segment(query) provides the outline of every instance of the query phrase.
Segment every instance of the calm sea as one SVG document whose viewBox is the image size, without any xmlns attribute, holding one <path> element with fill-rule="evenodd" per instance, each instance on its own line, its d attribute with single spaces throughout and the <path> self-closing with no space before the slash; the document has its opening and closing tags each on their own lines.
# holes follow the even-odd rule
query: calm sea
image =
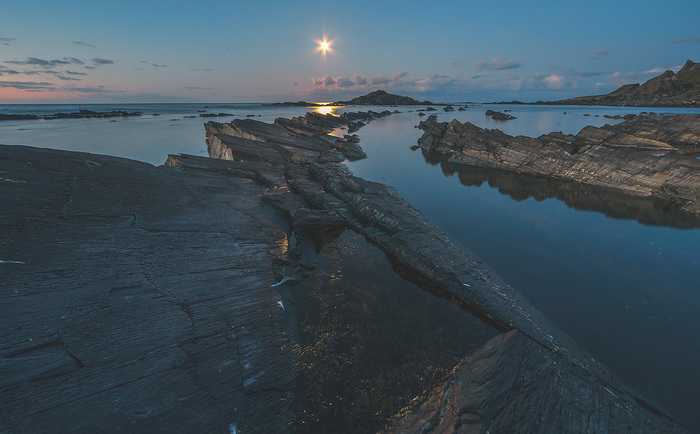
<svg viewBox="0 0 700 434">
<path fill-rule="evenodd" d="M 610 192 L 493 171 L 467 170 L 431 162 L 418 151 L 409 150 L 421 135 L 417 107 L 356 107 L 348 110 L 400 110 L 399 114 L 376 120 L 357 132 L 368 159 L 347 164 L 360 177 L 394 186 L 412 204 L 480 258 L 593 355 L 644 396 L 690 427 L 699 429 L 700 346 L 700 231 L 697 223 L 673 212 L 664 204 L 628 198 Z M 222 122 L 248 117 L 271 123 L 275 118 L 304 115 L 305 107 L 272 107 L 259 104 L 124 104 L 120 105 L 0 105 L 0 114 L 69 112 L 84 108 L 96 111 L 126 110 L 143 112 L 142 116 L 129 118 L 0 121 L 0 142 L 99 153 L 124 157 L 161 165 L 170 153 L 206 154 L 203 123 L 209 120 Z M 574 134 L 587 125 L 600 126 L 620 122 L 602 116 L 653 111 L 659 113 L 700 113 L 700 110 L 545 106 L 470 105 L 466 110 L 446 113 L 436 106 L 439 120 L 467 120 L 481 127 L 498 128 L 511 135 L 537 136 L 553 131 Z M 483 114 L 488 109 L 507 110 L 518 119 L 504 122 L 493 120 Z M 234 115 L 204 118 L 199 114 L 224 112 Z"/>
</svg>

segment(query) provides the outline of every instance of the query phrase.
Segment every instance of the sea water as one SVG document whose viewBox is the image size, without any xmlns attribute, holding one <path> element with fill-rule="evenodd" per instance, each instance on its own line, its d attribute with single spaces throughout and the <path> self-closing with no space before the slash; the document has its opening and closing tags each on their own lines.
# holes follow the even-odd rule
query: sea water
<svg viewBox="0 0 700 434">
<path fill-rule="evenodd" d="M 698 222 L 654 208 L 654 202 L 632 200 L 603 191 L 549 183 L 496 171 L 468 170 L 457 173 L 456 169 L 427 162 L 420 150 L 410 151 L 423 132 L 415 127 L 421 118 L 415 112 L 378 119 L 359 131 L 362 146 L 369 158 L 350 163 L 350 168 L 362 178 L 393 185 L 402 196 L 483 261 L 588 351 L 643 396 L 688 426 L 700 428 L 697 392 L 700 385 L 700 231 Z M 434 112 L 441 122 L 455 118 L 488 128 L 498 128 L 511 135 L 537 136 L 552 131 L 574 134 L 587 124 L 599 126 L 621 122 L 602 116 L 655 110 L 650 109 L 519 106 L 477 106 L 461 112 Z M 483 113 L 489 108 L 495 110 L 510 109 L 516 120 L 495 121 Z"/>
<path fill-rule="evenodd" d="M 432 162 L 419 151 L 410 151 L 423 132 L 415 128 L 422 118 L 417 113 L 426 107 L 395 107 L 358 106 L 325 111 L 394 110 L 402 112 L 373 121 L 357 132 L 368 158 L 347 164 L 360 177 L 394 186 L 402 196 L 483 261 L 593 355 L 645 397 L 690 427 L 700 427 L 697 392 L 700 387 L 700 315 L 700 230 L 695 222 L 654 207 L 660 205 L 569 185 L 552 185 L 540 180 L 478 170 L 461 170 Z M 119 105 L 0 105 L 0 113 L 48 114 L 86 109 L 97 111 L 143 111 L 143 116 L 122 118 L 0 121 L 0 142 L 99 153 L 124 157 L 161 165 L 171 152 L 207 156 L 203 124 L 209 120 L 228 122 L 235 118 L 252 118 L 271 123 L 276 118 L 304 115 L 307 107 L 278 107 L 255 104 L 125 104 Z M 603 117 L 653 111 L 657 113 L 700 113 L 698 109 L 652 109 L 646 108 L 497 105 L 469 104 L 464 111 L 445 112 L 441 106 L 425 114 L 436 114 L 441 122 L 456 118 L 487 128 L 497 128 L 508 134 L 536 136 L 555 131 L 573 135 L 586 125 L 602 126 L 622 121 Z M 517 118 L 509 121 L 496 121 L 485 115 L 487 109 L 505 111 Z M 232 113 L 221 117 L 199 117 L 203 113 Z"/>
</svg>

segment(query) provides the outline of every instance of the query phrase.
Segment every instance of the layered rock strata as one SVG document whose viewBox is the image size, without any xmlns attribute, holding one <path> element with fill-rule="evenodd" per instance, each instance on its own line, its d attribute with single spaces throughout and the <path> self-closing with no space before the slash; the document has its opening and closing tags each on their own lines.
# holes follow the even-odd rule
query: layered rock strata
<svg viewBox="0 0 700 434">
<path fill-rule="evenodd" d="M 289 218 L 294 228 L 302 233 L 310 227 L 349 227 L 379 246 L 398 262 L 443 288 L 455 301 L 463 303 L 480 314 L 482 318 L 504 333 L 463 363 L 449 378 L 443 387 L 417 400 L 386 429 L 399 432 L 460 431 L 467 427 L 479 431 L 486 431 L 496 418 L 500 428 L 536 431 L 551 431 L 560 428 L 566 431 L 581 432 L 587 429 L 676 430 L 683 430 L 645 401 L 627 389 L 598 363 L 586 355 L 512 288 L 504 283 L 476 258 L 452 242 L 447 236 L 401 198 L 393 188 L 356 177 L 321 153 L 296 165 L 286 154 L 281 159 L 268 153 L 269 148 L 280 146 L 265 139 L 271 135 L 259 132 L 254 162 L 265 165 L 261 174 L 248 177 L 269 180 L 269 189 L 263 198 Z M 241 155 L 251 148 L 251 131 L 276 131 L 279 125 L 254 124 L 249 130 L 233 129 L 209 122 L 206 127 L 211 149 L 219 155 Z M 192 157 L 172 157 L 171 163 L 188 165 Z M 445 390 L 459 402 L 454 406 L 444 399 Z M 482 391 L 477 393 L 468 386 L 469 381 L 481 385 Z M 463 416 L 470 412 L 475 415 L 467 425 Z M 305 144 L 298 147 L 305 152 Z"/>
<path fill-rule="evenodd" d="M 0 215 L 3 305 L 0 323 L 7 332 L 0 342 L 0 360 L 2 369 L 0 431 L 48 432 L 62 426 L 77 432 L 109 430 L 166 431 L 294 432 L 298 408 L 294 407 L 298 336 L 296 318 L 287 311 L 294 304 L 286 283 L 305 278 L 288 255 L 290 241 L 322 231 L 350 228 L 382 248 L 394 260 L 475 311 L 499 334 L 461 363 L 445 383 L 417 400 L 386 429 L 404 431 L 517 430 L 537 432 L 586 431 L 683 432 L 682 428 L 616 380 L 602 365 L 588 357 L 507 285 L 398 196 L 394 188 L 356 178 L 340 164 L 347 146 L 326 133 L 343 121 L 317 114 L 310 115 L 269 125 L 251 120 L 205 124 L 209 148 L 216 159 L 173 154 L 162 168 L 113 157 L 12 146 L 0 146 L 3 176 Z"/>
<path fill-rule="evenodd" d="M 440 123 L 431 118 L 418 125 L 425 132 L 418 142 L 426 153 L 439 156 L 446 162 L 462 165 L 506 170 L 521 174 L 532 175 L 614 189 L 629 195 L 655 198 L 666 201 L 681 211 L 696 215 L 700 214 L 700 153 L 700 115 L 677 115 L 658 118 L 641 116 L 633 117 L 618 125 L 598 127 L 587 126 L 576 135 L 552 133 L 535 138 L 522 136 L 509 136 L 501 131 L 480 128 L 468 122 L 462 123 L 456 120 Z"/>
</svg>

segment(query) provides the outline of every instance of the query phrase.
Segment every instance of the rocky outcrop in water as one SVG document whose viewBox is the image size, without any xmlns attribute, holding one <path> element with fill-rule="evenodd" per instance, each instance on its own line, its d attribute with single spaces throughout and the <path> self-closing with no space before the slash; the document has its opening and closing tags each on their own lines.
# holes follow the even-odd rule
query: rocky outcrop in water
<svg viewBox="0 0 700 434">
<path fill-rule="evenodd" d="M 490 116 L 492 119 L 496 120 L 500 120 L 502 121 L 516 119 L 516 117 L 512 116 L 512 115 L 497 111 L 489 110 L 487 110 L 485 114 L 486 116 Z"/>
<path fill-rule="evenodd" d="M 696 157 L 700 152 L 700 116 L 678 115 L 659 118 L 637 116 L 615 126 L 585 127 L 576 135 L 552 133 L 535 138 L 520 136 L 512 137 L 500 131 L 480 128 L 468 122 L 462 123 L 456 120 L 439 123 L 434 120 L 422 121 L 418 127 L 425 131 L 418 143 L 425 152 L 436 155 L 451 163 L 507 170 L 523 174 L 533 175 L 615 189 L 629 195 L 657 198 L 671 203 L 682 212 L 700 215 L 700 160 Z"/>
<path fill-rule="evenodd" d="M 43 119 L 47 120 L 58 119 L 74 119 L 97 118 L 131 117 L 132 116 L 141 116 L 143 112 L 130 112 L 118 110 L 107 112 L 98 112 L 82 109 L 77 112 L 65 113 L 60 112 L 50 115 L 13 114 L 0 114 L 0 120 L 20 120 Z"/>
</svg>

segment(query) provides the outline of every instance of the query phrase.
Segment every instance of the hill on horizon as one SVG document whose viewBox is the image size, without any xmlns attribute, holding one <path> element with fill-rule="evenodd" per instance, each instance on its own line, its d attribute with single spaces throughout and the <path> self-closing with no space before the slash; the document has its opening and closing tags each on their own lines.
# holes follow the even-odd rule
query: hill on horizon
<svg viewBox="0 0 700 434">
<path fill-rule="evenodd" d="M 585 96 L 544 103 L 548 104 L 579 105 L 630 106 L 655 107 L 700 107 L 700 65 L 688 59 L 684 66 L 675 74 L 670 69 L 642 84 L 627 84 L 610 93 L 603 95 Z"/>
</svg>

